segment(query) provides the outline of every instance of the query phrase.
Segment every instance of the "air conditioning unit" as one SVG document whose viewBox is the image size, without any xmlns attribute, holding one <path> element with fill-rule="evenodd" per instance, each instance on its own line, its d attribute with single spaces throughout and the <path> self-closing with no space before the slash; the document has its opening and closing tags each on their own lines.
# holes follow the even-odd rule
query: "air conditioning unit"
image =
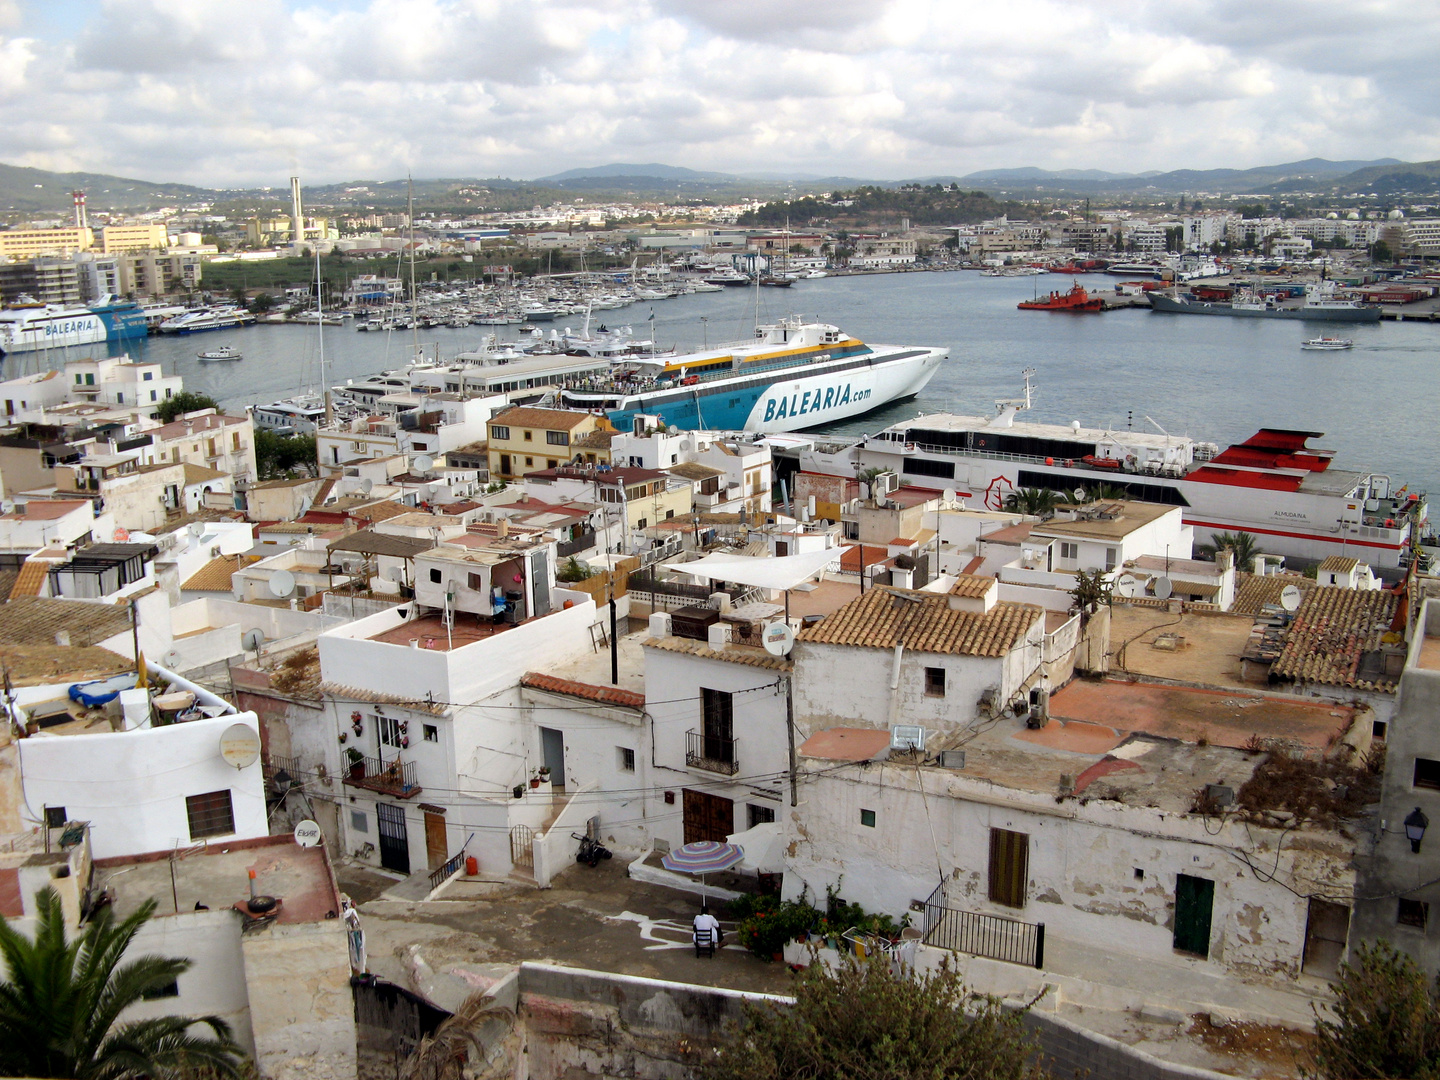
<svg viewBox="0 0 1440 1080">
<path fill-rule="evenodd" d="M 926 732 L 923 727 L 915 725 L 897 725 L 891 728 L 890 749 L 899 751 L 918 750 L 924 751 Z"/>
</svg>

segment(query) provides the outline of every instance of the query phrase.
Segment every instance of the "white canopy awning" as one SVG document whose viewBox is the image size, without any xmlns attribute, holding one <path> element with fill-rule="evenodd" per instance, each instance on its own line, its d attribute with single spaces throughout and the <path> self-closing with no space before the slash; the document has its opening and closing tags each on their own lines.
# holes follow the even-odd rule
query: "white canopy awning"
<svg viewBox="0 0 1440 1080">
<path fill-rule="evenodd" d="M 667 568 L 686 575 L 705 579 L 727 581 L 758 588 L 784 590 L 796 587 L 832 565 L 837 566 L 842 555 L 848 548 L 837 547 L 782 557 L 758 558 L 720 554 L 713 554 L 691 562 L 666 564 Z"/>
<path fill-rule="evenodd" d="M 744 852 L 743 864 L 759 873 L 781 873 L 786 870 L 785 851 L 786 844 L 780 823 L 771 821 L 758 824 L 745 831 L 728 836 L 727 841 L 741 847 Z"/>
</svg>

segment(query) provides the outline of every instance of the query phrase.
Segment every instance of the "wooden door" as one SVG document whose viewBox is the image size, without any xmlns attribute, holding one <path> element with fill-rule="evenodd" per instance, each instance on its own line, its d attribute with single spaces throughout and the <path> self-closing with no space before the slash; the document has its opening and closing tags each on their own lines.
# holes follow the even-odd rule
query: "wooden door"
<svg viewBox="0 0 1440 1080">
<path fill-rule="evenodd" d="M 1010 907 L 1021 908 L 1026 904 L 1028 868 L 1028 834 L 993 827 L 990 831 L 989 875 L 989 900 Z"/>
<path fill-rule="evenodd" d="M 1208 957 L 1213 905 L 1214 884 L 1211 880 L 1180 874 L 1177 877 L 1173 947 L 1177 950 L 1201 957 Z"/>
<path fill-rule="evenodd" d="M 425 811 L 424 820 L 428 868 L 434 870 L 448 860 L 448 843 L 445 817 L 439 813 Z"/>
<path fill-rule="evenodd" d="M 1350 908 L 1312 897 L 1309 901 L 1306 936 L 1302 967 L 1304 973 L 1332 980 L 1337 973 L 1339 964 L 1343 958 L 1348 936 Z"/>
<path fill-rule="evenodd" d="M 683 815 L 685 843 L 705 841 L 725 842 L 728 836 L 735 832 L 734 805 L 732 800 L 690 789 L 684 789 Z"/>
</svg>

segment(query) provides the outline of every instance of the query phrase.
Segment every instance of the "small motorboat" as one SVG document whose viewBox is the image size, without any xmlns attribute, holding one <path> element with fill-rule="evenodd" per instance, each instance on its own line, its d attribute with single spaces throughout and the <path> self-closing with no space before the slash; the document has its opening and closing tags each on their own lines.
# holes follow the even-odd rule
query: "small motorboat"
<svg viewBox="0 0 1440 1080">
<path fill-rule="evenodd" d="M 1301 346 L 1302 350 L 1329 351 L 1346 350 L 1352 348 L 1354 343 L 1352 339 L 1322 337 L 1303 341 Z"/>
<path fill-rule="evenodd" d="M 229 346 L 222 346 L 197 353 L 198 358 L 204 360 L 214 360 L 219 361 L 238 360 L 242 359 L 242 353 L 236 348 Z"/>
</svg>

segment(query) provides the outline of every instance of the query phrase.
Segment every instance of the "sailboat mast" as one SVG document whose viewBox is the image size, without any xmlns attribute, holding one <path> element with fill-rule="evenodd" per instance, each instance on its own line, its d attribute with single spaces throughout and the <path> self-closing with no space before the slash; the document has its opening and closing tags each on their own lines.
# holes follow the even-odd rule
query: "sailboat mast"
<svg viewBox="0 0 1440 1080">
<path fill-rule="evenodd" d="M 418 324 L 419 320 L 415 273 L 415 252 L 413 198 L 413 178 L 407 173 L 407 205 L 408 241 L 410 264 L 410 311 L 412 326 L 412 362 L 418 363 L 420 359 L 418 339 Z"/>
<path fill-rule="evenodd" d="M 326 373 L 324 348 L 323 285 L 318 238 L 315 246 L 317 330 L 319 342 L 318 350 L 319 374 L 324 395 L 325 423 L 327 428 L 333 425 L 334 415 L 332 393 Z"/>
</svg>

